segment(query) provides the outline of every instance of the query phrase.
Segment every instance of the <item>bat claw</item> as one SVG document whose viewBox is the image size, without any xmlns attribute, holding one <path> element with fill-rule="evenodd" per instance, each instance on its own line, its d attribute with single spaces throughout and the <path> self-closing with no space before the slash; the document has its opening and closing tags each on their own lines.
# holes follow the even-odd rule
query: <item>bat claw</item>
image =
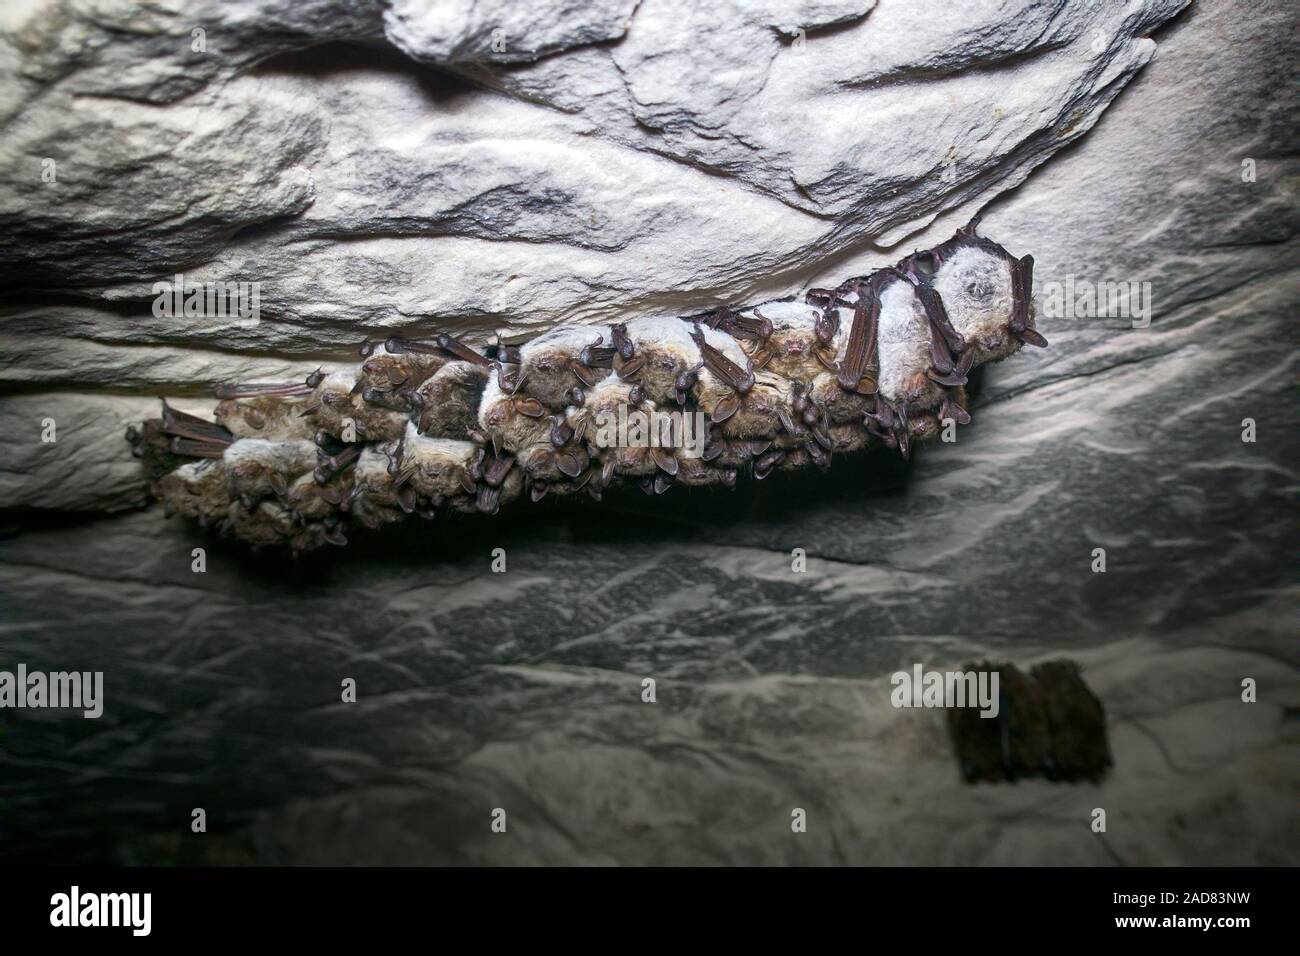
<svg viewBox="0 0 1300 956">
<path fill-rule="evenodd" d="M 814 321 L 814 332 L 819 347 L 828 348 L 833 345 L 834 339 L 839 329 L 839 318 L 838 309 L 833 307 L 833 303 L 828 303 Z M 830 358 L 834 359 L 834 353 L 832 349 Z"/>
<path fill-rule="evenodd" d="M 475 505 L 478 511 L 485 514 L 492 515 L 498 513 L 500 505 L 500 491 L 496 488 L 484 487 L 477 493 Z"/>
<path fill-rule="evenodd" d="M 619 356 L 626 363 L 632 360 L 635 352 L 634 345 L 627 333 L 626 325 L 621 323 L 611 326 L 611 341 Z"/>
<path fill-rule="evenodd" d="M 772 336 L 774 329 L 773 323 L 762 314 L 756 306 L 752 311 L 755 318 L 751 320 L 739 315 L 734 317 L 734 325 L 741 331 L 757 337 L 760 341 L 764 342 Z"/>
</svg>

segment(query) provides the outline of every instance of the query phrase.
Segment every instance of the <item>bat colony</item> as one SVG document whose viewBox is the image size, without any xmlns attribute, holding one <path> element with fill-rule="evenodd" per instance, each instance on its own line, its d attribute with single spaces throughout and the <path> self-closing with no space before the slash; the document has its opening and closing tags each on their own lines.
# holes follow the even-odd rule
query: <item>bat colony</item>
<svg viewBox="0 0 1300 956">
<path fill-rule="evenodd" d="M 350 523 L 375 528 L 413 515 L 432 518 L 439 509 L 492 514 L 514 498 L 583 493 L 597 499 L 611 485 L 634 483 L 658 495 L 676 485 L 734 487 L 742 472 L 761 480 L 777 469 L 828 468 L 834 456 L 879 444 L 908 455 L 912 444 L 938 433 L 943 421 L 970 422 L 964 386 L 973 367 L 1046 342 L 1034 329 L 1031 302 L 1033 258 L 1014 258 L 1001 246 L 976 234 L 976 219 L 943 244 L 832 289 L 811 289 L 803 297 L 685 318 L 653 315 L 610 326 L 561 326 L 520 345 L 496 345 L 482 354 L 444 333 L 425 343 L 397 337 L 362 344 L 360 367 L 309 375 L 304 383 L 220 385 L 214 423 L 164 406 L 162 415 L 126 432 L 136 456 L 143 459 L 167 514 L 179 513 L 253 545 L 287 544 L 297 551 L 345 542 Z M 648 424 L 651 434 L 681 434 L 683 421 L 702 421 L 706 433 L 694 442 L 633 441 L 605 426 L 631 418 Z"/>
</svg>

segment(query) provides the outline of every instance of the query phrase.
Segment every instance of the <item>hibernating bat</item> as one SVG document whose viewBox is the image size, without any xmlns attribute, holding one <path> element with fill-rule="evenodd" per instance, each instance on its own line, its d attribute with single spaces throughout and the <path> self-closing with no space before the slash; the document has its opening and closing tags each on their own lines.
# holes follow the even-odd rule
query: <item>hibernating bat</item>
<svg viewBox="0 0 1300 956">
<path fill-rule="evenodd" d="M 442 510 L 491 514 L 515 498 L 581 494 L 597 499 L 612 484 L 634 484 L 659 495 L 676 486 L 734 486 L 742 475 L 761 480 L 777 470 L 829 466 L 836 455 L 880 445 L 908 456 L 914 443 L 970 419 L 964 386 L 973 367 L 1047 341 L 1034 329 L 1031 256 L 1017 259 L 999 245 L 976 234 L 977 219 L 936 248 L 914 253 L 891 267 L 798 297 L 686 317 L 646 315 L 610 326 L 559 326 L 527 342 L 477 352 L 444 332 L 425 342 L 396 337 L 362 344 L 360 366 L 291 383 L 220 385 L 214 423 L 164 406 L 163 416 L 127 430 L 135 454 L 144 460 L 167 515 L 178 512 L 254 545 L 287 545 L 297 551 L 345 542 L 349 525 L 376 527 L 414 515 L 430 518 Z"/>
</svg>

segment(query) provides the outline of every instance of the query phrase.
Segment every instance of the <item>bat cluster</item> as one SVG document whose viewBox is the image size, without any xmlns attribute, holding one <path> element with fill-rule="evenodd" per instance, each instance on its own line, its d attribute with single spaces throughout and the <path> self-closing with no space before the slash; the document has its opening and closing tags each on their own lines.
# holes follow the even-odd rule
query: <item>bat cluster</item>
<svg viewBox="0 0 1300 956">
<path fill-rule="evenodd" d="M 967 664 L 967 671 L 1000 673 L 1001 697 L 997 719 L 985 719 L 973 708 L 950 708 L 947 713 L 948 723 L 963 776 L 969 783 L 1007 781 L 1040 776 L 1050 780 L 1098 782 L 1114 763 L 1108 743 L 1104 706 L 1084 681 L 1078 663 L 1061 659 L 1038 664 L 1027 675 L 1010 663 Z"/>
<path fill-rule="evenodd" d="M 610 326 L 564 326 L 517 345 L 494 345 L 481 354 L 444 333 L 425 343 L 398 337 L 362 344 L 360 366 L 291 383 L 218 385 L 215 423 L 163 406 L 163 416 L 127 430 L 135 455 L 143 459 L 168 514 L 180 513 L 254 545 L 288 544 L 296 551 L 345 542 L 350 523 L 375 528 L 415 514 L 431 519 L 438 510 L 492 514 L 514 498 L 585 494 L 597 500 L 611 484 L 638 484 L 651 495 L 677 486 L 734 486 L 742 473 L 761 480 L 777 469 L 828 468 L 834 456 L 879 444 L 908 455 L 912 444 L 938 433 L 944 419 L 969 423 L 964 386 L 973 367 L 1046 342 L 1032 327 L 1032 257 L 1015 258 L 999 245 L 976 234 L 976 219 L 944 244 L 832 289 L 811 289 L 802 297 L 690 317 L 650 316 Z M 708 433 L 698 447 L 678 448 L 612 438 L 600 424 L 616 417 L 632 409 L 651 421 L 685 411 L 704 413 Z"/>
</svg>

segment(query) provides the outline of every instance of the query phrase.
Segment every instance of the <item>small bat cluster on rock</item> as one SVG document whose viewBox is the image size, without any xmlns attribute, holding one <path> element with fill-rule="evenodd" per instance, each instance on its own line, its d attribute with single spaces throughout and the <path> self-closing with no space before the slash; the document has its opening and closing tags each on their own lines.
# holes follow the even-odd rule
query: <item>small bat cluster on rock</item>
<svg viewBox="0 0 1300 956">
<path fill-rule="evenodd" d="M 655 495 L 676 486 L 734 486 L 742 473 L 761 480 L 777 469 L 828 468 L 834 455 L 881 444 L 908 456 L 912 445 L 939 432 L 942 421 L 970 422 L 964 386 L 973 367 L 1046 342 L 1034 329 L 1031 303 L 1033 257 L 1015 258 L 999 245 L 976 234 L 976 219 L 935 249 L 914 253 L 892 267 L 796 298 L 691 317 L 648 316 L 612 326 L 561 326 L 520 345 L 496 345 L 481 354 L 445 333 L 423 343 L 398 337 L 362 344 L 359 368 L 309 376 L 304 383 L 220 385 L 214 423 L 170 408 L 127 434 L 168 514 L 179 513 L 254 545 L 287 544 L 298 551 L 345 542 L 349 523 L 375 528 L 416 514 L 430 519 L 440 509 L 491 514 L 516 497 L 584 494 L 598 500 L 610 485 L 632 483 Z M 698 450 L 616 441 L 596 426 L 622 410 L 634 409 L 649 420 L 685 411 L 703 413 L 708 431 Z"/>
<path fill-rule="evenodd" d="M 1027 675 L 1010 663 L 993 664 L 988 662 L 967 665 L 967 671 L 1000 674 L 1000 698 L 997 719 L 984 719 L 972 708 L 950 708 L 947 713 L 949 728 L 964 779 L 969 783 L 1007 781 L 1040 776 L 1052 781 L 1099 781 L 1113 764 L 1103 705 L 1083 680 L 1078 663 L 1067 660 L 1054 660 L 1034 666 Z"/>
</svg>

